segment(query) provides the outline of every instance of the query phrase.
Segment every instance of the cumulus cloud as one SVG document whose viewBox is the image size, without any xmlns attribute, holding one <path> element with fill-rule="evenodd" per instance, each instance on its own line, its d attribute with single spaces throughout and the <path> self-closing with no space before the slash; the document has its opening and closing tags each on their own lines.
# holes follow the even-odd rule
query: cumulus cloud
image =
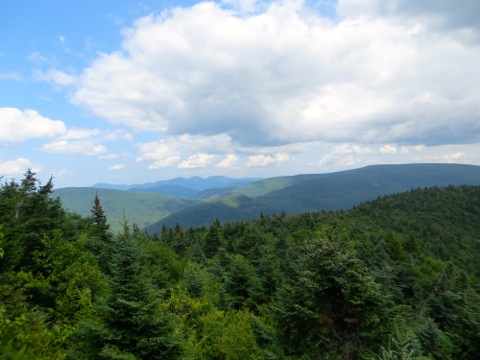
<svg viewBox="0 0 480 360">
<path fill-rule="evenodd" d="M 93 141 L 89 140 L 80 140 L 76 141 L 60 140 L 62 141 L 57 141 L 43 145 L 41 149 L 46 152 L 50 153 L 69 154 L 79 154 L 83 155 L 92 156 L 99 155 L 107 152 L 106 147 L 98 144 Z"/>
<path fill-rule="evenodd" d="M 235 154 L 227 154 L 224 159 L 217 164 L 215 166 L 218 168 L 230 168 L 236 164 L 240 157 Z"/>
<path fill-rule="evenodd" d="M 117 165 L 113 165 L 109 167 L 109 170 L 113 170 L 116 171 L 124 169 L 126 165 L 124 164 L 115 164 Z"/>
<path fill-rule="evenodd" d="M 180 156 L 172 155 L 171 156 L 167 156 L 162 158 L 161 159 L 154 162 L 147 167 L 151 170 L 165 168 L 179 162 L 180 158 Z"/>
<path fill-rule="evenodd" d="M 34 71 L 34 75 L 37 80 L 50 82 L 50 83 L 63 86 L 73 85 L 76 79 L 75 76 L 69 74 L 63 71 L 56 69 L 52 68 L 45 72 L 38 70 Z"/>
<path fill-rule="evenodd" d="M 100 133 L 100 129 L 82 129 L 72 128 L 67 130 L 67 133 L 61 138 L 66 140 L 73 139 L 82 139 L 91 138 L 96 136 Z"/>
<path fill-rule="evenodd" d="M 110 153 L 108 154 L 102 155 L 98 157 L 98 158 L 102 160 L 107 160 L 116 159 L 120 156 L 118 154 L 114 153 Z"/>
<path fill-rule="evenodd" d="M 455 162 L 461 162 L 459 161 L 467 155 L 465 154 L 467 153 L 458 151 L 459 152 L 451 153 L 453 154 L 444 155 L 443 158 L 446 162 L 454 163 Z"/>
<path fill-rule="evenodd" d="M 379 151 L 383 154 L 396 154 L 398 151 L 397 147 L 389 144 L 387 144 L 385 145 L 380 147 Z M 406 151 L 406 149 L 403 150 Z"/>
<path fill-rule="evenodd" d="M 290 160 L 290 158 L 288 154 L 282 153 L 278 153 L 273 156 L 260 154 L 261 155 L 254 155 L 249 157 L 249 161 L 247 165 L 249 167 L 261 167 L 268 166 L 274 164 L 282 164 Z"/>
<path fill-rule="evenodd" d="M 386 163 L 404 163 L 432 161 L 438 162 L 442 160 L 442 155 L 435 155 L 435 160 L 433 154 L 437 154 L 443 152 L 444 146 L 434 147 L 426 147 L 425 145 L 403 146 L 400 147 L 390 144 L 365 146 L 360 144 L 331 144 L 326 148 L 325 152 L 315 164 L 320 168 L 329 171 L 355 167 L 366 165 Z M 423 153 L 426 149 L 430 150 L 424 154 Z"/>
<path fill-rule="evenodd" d="M 179 168 L 184 169 L 200 168 L 205 167 L 210 164 L 213 159 L 215 155 L 203 153 L 198 153 L 191 156 L 187 159 L 181 162 L 178 166 Z"/>
<path fill-rule="evenodd" d="M 151 160 L 155 161 L 148 167 L 151 169 L 157 169 L 162 168 L 176 164 L 183 158 L 188 157 L 178 166 L 181 168 L 187 168 L 204 167 L 202 166 L 196 166 L 198 159 L 198 154 L 205 154 L 222 155 L 228 153 L 232 148 L 231 138 L 225 134 L 209 136 L 193 136 L 187 134 L 177 137 L 170 137 L 157 141 L 138 144 L 140 154 L 137 158 L 137 161 L 146 161 Z"/>
<path fill-rule="evenodd" d="M 331 168 L 335 169 L 344 168 L 348 168 L 356 166 L 361 163 L 375 163 L 375 156 L 378 152 L 377 149 L 370 146 L 362 146 L 358 144 L 340 144 L 334 146 L 326 152 L 315 165 L 323 169 L 327 169 Z"/>
<path fill-rule="evenodd" d="M 52 174 L 53 178 L 62 178 L 73 173 L 72 170 L 65 168 L 57 170 L 54 170 Z"/>
<path fill-rule="evenodd" d="M 130 133 L 122 129 L 118 129 L 114 130 L 111 130 L 106 132 L 103 137 L 106 141 L 115 141 L 120 140 L 133 141 L 134 139 L 133 135 Z"/>
<path fill-rule="evenodd" d="M 14 143 L 36 138 L 50 138 L 58 136 L 65 135 L 67 131 L 65 124 L 61 121 L 56 120 L 52 120 L 39 114 L 38 111 L 32 110 L 22 110 L 15 108 L 0 108 L 0 143 Z"/>
<path fill-rule="evenodd" d="M 0 176 L 6 176 L 19 175 L 24 173 L 27 169 L 31 167 L 31 163 L 28 159 L 20 157 L 15 160 L 12 160 L 0 161 Z"/>
<path fill-rule="evenodd" d="M 440 0 L 428 5 L 412 0 L 384 1 L 339 0 L 336 18 L 327 17 L 310 9 L 300 1 L 289 0 L 269 3 L 246 0 L 229 0 L 222 3 L 206 2 L 187 8 L 178 8 L 140 18 L 123 33 L 124 39 L 121 49 L 111 53 L 103 53 L 78 75 L 51 70 L 45 76 L 56 84 L 72 86 L 72 102 L 113 123 L 144 131 L 155 131 L 174 137 L 225 136 L 232 146 L 271 146 L 283 144 L 309 142 L 425 145 L 474 143 L 480 141 L 480 88 L 478 24 L 479 1 L 468 0 L 461 6 L 448 0 Z M 143 151 L 139 158 L 171 163 L 180 155 L 172 150 L 156 157 Z M 259 157 L 251 160 L 252 164 L 270 161 Z"/>
</svg>

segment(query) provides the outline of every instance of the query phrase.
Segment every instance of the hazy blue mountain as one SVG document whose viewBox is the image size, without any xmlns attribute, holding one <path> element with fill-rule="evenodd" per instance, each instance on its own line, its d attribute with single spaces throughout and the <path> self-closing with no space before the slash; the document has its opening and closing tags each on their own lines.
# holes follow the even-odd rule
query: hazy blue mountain
<svg viewBox="0 0 480 360">
<path fill-rule="evenodd" d="M 147 228 L 151 232 L 157 232 L 163 224 L 171 226 L 178 222 L 184 227 L 205 225 L 209 225 L 217 218 L 223 222 L 249 219 L 258 217 L 262 211 L 265 214 L 280 213 L 284 211 L 291 214 L 312 211 L 349 209 L 363 202 L 387 195 L 406 191 L 417 188 L 454 185 L 480 185 L 480 166 L 453 164 L 406 164 L 404 165 L 376 165 L 363 168 L 327 174 L 313 175 L 304 175 L 267 179 L 232 190 L 228 195 L 220 194 L 212 197 L 210 201 L 195 205 L 168 216 L 157 223 Z"/>
<path fill-rule="evenodd" d="M 214 188 L 233 188 L 246 185 L 260 180 L 256 178 L 247 178 L 235 179 L 222 176 L 214 176 L 206 178 L 196 176 L 188 178 L 179 177 L 167 180 L 161 180 L 154 182 L 139 184 L 126 185 L 124 184 L 115 184 L 99 183 L 91 186 L 95 188 L 101 188 L 121 190 L 143 191 L 146 189 L 157 189 L 157 191 L 151 191 L 154 192 L 158 192 L 158 189 L 163 186 L 179 186 L 185 188 L 196 190 L 197 192 Z"/>
</svg>

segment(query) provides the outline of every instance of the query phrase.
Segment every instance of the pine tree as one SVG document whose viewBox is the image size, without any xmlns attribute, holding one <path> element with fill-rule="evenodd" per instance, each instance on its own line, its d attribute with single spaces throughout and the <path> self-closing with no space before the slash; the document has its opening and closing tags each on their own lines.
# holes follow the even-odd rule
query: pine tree
<svg viewBox="0 0 480 360">
<path fill-rule="evenodd" d="M 385 298 L 372 278 L 367 275 L 367 268 L 353 253 L 341 251 L 338 244 L 322 239 L 313 239 L 306 245 L 305 251 L 295 264 L 296 275 L 284 283 L 277 293 L 277 300 L 272 305 L 285 349 L 293 354 L 310 354 L 316 359 L 320 354 L 330 352 L 349 352 L 352 356 L 360 344 L 368 344 L 372 346 L 383 337 L 388 318 L 385 311 Z"/>
<path fill-rule="evenodd" d="M 125 223 L 123 234 L 116 240 L 110 264 L 112 277 L 111 282 L 111 293 L 104 305 L 99 308 L 99 321 L 85 324 L 78 334 L 78 344 L 72 352 L 72 358 L 84 356 L 85 359 L 95 358 L 108 359 L 176 359 L 181 352 L 181 338 L 173 333 L 174 327 L 170 315 L 160 312 L 161 293 L 152 283 L 151 278 L 145 270 L 146 266 L 146 256 L 136 239 L 130 236 L 128 227 Z"/>
<path fill-rule="evenodd" d="M 94 203 L 91 210 L 92 216 L 92 220 L 94 227 L 94 233 L 100 240 L 105 241 L 110 237 L 109 233 L 110 227 L 107 221 L 107 217 L 102 207 L 98 194 L 97 192 L 94 199 Z"/>
<path fill-rule="evenodd" d="M 222 244 L 221 223 L 217 218 L 210 227 L 204 240 L 203 251 L 206 257 L 209 258 L 213 257 L 221 246 Z"/>
<path fill-rule="evenodd" d="M 91 223 L 91 227 L 90 231 L 91 237 L 88 247 L 91 252 L 97 256 L 99 265 L 104 272 L 108 274 L 109 272 L 108 263 L 111 255 L 113 242 L 113 236 L 110 230 L 110 226 L 107 221 L 107 217 L 103 209 L 98 193 L 96 193 L 91 210 L 91 215 L 90 219 Z"/>
<path fill-rule="evenodd" d="M 52 178 L 43 186 L 33 172 L 30 168 L 25 174 L 23 179 L 18 183 L 13 180 L 0 185 L 0 222 L 5 228 L 5 236 L 4 245 L 5 257 L 0 266 L 0 270 L 13 269 L 20 269 L 30 271 L 36 270 L 32 255 L 34 251 L 41 250 L 41 241 L 44 235 L 51 235 L 55 229 L 63 229 L 66 218 L 66 214 L 58 198 L 52 198 L 53 184 Z"/>
</svg>

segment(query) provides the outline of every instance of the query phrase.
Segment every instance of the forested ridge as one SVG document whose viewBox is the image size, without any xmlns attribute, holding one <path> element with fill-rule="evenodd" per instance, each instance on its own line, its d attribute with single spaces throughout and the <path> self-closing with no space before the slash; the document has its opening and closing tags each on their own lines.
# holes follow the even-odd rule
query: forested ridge
<svg viewBox="0 0 480 360">
<path fill-rule="evenodd" d="M 2 181 L 0 192 L 0 359 L 383 359 L 477 359 L 480 349 L 480 186 L 466 186 L 417 189 L 362 204 L 349 211 L 264 215 L 255 220 L 222 224 L 217 220 L 209 226 L 183 228 L 179 225 L 163 228 L 159 234 L 149 234 L 134 224 L 123 223 L 122 231 L 115 234 L 110 230 L 99 196 L 92 199 L 91 216 L 85 217 L 64 210 L 59 199 L 51 197 L 53 181 L 41 184 L 31 170 L 19 181 Z"/>
</svg>

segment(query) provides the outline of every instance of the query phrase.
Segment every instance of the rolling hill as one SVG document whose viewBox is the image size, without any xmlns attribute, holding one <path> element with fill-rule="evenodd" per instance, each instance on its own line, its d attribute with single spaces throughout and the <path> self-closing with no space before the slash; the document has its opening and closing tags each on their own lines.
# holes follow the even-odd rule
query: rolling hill
<svg viewBox="0 0 480 360">
<path fill-rule="evenodd" d="M 304 175 L 267 179 L 232 190 L 227 194 L 218 194 L 214 196 L 207 202 L 197 204 L 174 213 L 146 228 L 151 233 L 159 232 L 163 225 L 172 226 L 179 222 L 183 227 L 207 225 L 218 219 L 222 222 L 251 219 L 258 217 L 262 213 L 267 214 L 280 213 L 284 211 L 292 214 L 313 211 L 349 209 L 361 203 L 383 196 L 406 191 L 417 188 L 454 185 L 480 185 L 480 166 L 453 164 L 406 164 L 404 165 L 374 165 L 363 168 L 327 174 L 311 175 Z"/>
<path fill-rule="evenodd" d="M 99 183 L 91 186 L 95 188 L 100 188 L 120 190 L 127 190 L 135 192 L 148 192 L 186 198 L 195 198 L 197 194 L 212 189 L 217 189 L 217 192 L 222 192 L 258 181 L 260 179 L 249 178 L 235 179 L 222 176 L 214 176 L 206 178 L 196 176 L 188 178 L 179 177 L 168 180 L 161 180 L 156 182 L 130 185 L 122 184 L 117 184 Z M 200 195 L 199 198 L 204 198 L 204 195 Z"/>
<path fill-rule="evenodd" d="M 120 230 L 123 222 L 124 216 L 130 224 L 135 223 L 142 228 L 146 227 L 171 214 L 198 203 L 198 201 L 151 193 L 144 193 L 109 189 L 83 188 L 72 188 L 57 188 L 52 195 L 55 197 L 60 197 L 63 207 L 70 211 L 75 212 L 83 216 L 90 216 L 94 198 L 97 193 L 101 201 L 102 207 L 106 214 L 109 223 L 113 231 Z"/>
</svg>

